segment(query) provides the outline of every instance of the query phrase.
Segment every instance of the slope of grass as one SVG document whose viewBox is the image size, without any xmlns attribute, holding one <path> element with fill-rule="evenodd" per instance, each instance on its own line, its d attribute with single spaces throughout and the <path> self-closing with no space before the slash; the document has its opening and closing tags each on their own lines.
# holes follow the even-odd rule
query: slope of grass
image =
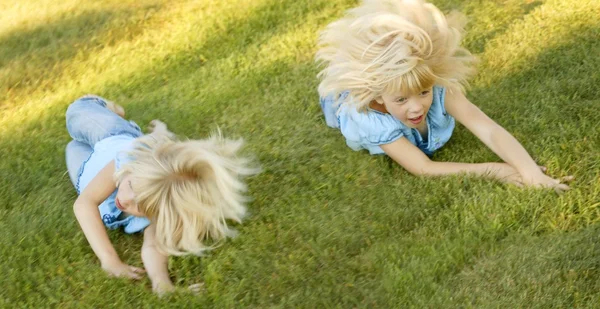
<svg viewBox="0 0 600 309">
<path fill-rule="evenodd" d="M 560 197 L 544 190 L 523 190 L 473 178 L 418 179 L 386 158 L 348 150 L 340 133 L 325 127 L 318 105 L 316 72 L 313 60 L 317 32 L 357 2 L 348 0 L 104 1 L 67 1 L 25 0 L 0 3 L 0 261 L 0 307 L 231 307 L 431 307 L 438 308 L 595 307 L 598 302 L 600 174 L 600 90 L 600 23 L 600 2 L 589 0 L 521 1 L 517 0 L 435 1 L 443 10 L 459 9 L 471 19 L 465 43 L 481 58 L 478 77 L 474 79 L 468 97 L 513 134 L 553 176 L 576 175 L 573 190 Z M 240 235 L 204 257 L 170 258 L 170 272 L 179 287 L 203 281 L 206 289 L 199 295 L 179 293 L 163 300 L 152 295 L 148 279 L 137 284 L 105 276 L 76 222 L 71 208 L 76 196 L 65 172 L 64 147 L 69 140 L 63 117 L 68 104 L 85 93 L 96 93 L 123 104 L 129 116 L 143 126 L 156 117 L 168 123 L 176 133 L 200 139 L 219 126 L 227 136 L 246 138 L 248 153 L 253 153 L 263 166 L 263 173 L 249 180 L 251 217 L 239 227 Z M 497 157 L 461 126 L 451 141 L 434 159 L 474 162 L 497 161 Z M 140 265 L 141 236 L 111 230 L 110 235 L 121 257 L 128 263 Z"/>
</svg>

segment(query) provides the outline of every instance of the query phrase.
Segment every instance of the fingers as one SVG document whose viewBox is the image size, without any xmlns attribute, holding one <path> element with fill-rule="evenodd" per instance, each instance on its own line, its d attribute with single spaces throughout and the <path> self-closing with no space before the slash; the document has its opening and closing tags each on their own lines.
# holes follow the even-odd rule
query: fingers
<svg viewBox="0 0 600 309">
<path fill-rule="evenodd" d="M 150 133 L 154 132 L 154 131 L 156 128 L 155 122 L 158 120 L 151 120 L 147 128 Z"/>
<path fill-rule="evenodd" d="M 129 266 L 131 270 L 132 270 L 137 273 L 141 273 L 142 274 L 146 272 L 144 268 L 137 267 L 133 266 Z"/>
<path fill-rule="evenodd" d="M 573 176 L 563 176 L 565 177 L 561 177 L 560 180 L 561 183 L 567 183 L 571 182 L 575 180 L 575 177 Z"/>
<path fill-rule="evenodd" d="M 159 120 L 155 119 L 151 121 L 149 125 L 149 129 L 151 132 L 158 131 L 167 131 L 167 127 L 166 124 Z"/>
<path fill-rule="evenodd" d="M 193 284 L 188 287 L 188 291 L 194 294 L 196 294 L 200 293 L 204 286 L 204 283 L 196 283 L 198 284 Z"/>
<path fill-rule="evenodd" d="M 142 279 L 145 272 L 146 271 L 142 269 L 137 267 L 131 266 L 127 266 L 119 272 L 115 273 L 111 274 L 115 277 L 123 277 L 131 279 L 138 280 Z"/>
<path fill-rule="evenodd" d="M 122 271 L 117 273 L 110 273 L 108 274 L 112 277 L 121 278 L 127 278 L 135 280 L 139 280 L 142 279 L 142 276 L 134 271 L 129 269 L 126 269 Z"/>
<path fill-rule="evenodd" d="M 153 285 L 153 292 L 157 294 L 159 297 L 163 297 L 173 292 L 177 291 L 186 292 L 194 294 L 198 294 L 204 290 L 204 283 L 199 283 L 193 284 L 187 287 L 187 289 L 176 288 L 176 287 L 169 283 L 170 284 L 158 283 L 160 284 Z"/>
<path fill-rule="evenodd" d="M 557 194 L 561 194 L 565 192 L 570 190 L 570 187 L 566 184 L 563 182 L 569 182 L 574 180 L 574 176 L 564 176 L 566 177 L 562 177 L 559 179 L 553 179 L 553 183 L 547 186 L 553 188 L 554 190 Z"/>
<path fill-rule="evenodd" d="M 557 194 L 561 194 L 571 189 L 570 188 L 568 185 L 564 184 L 559 184 L 555 186 L 554 185 L 554 190 Z"/>
<path fill-rule="evenodd" d="M 553 188 L 557 194 L 561 194 L 565 192 L 570 190 L 570 187 L 565 183 L 568 183 L 574 181 L 574 176 L 565 176 L 555 180 L 557 184 L 553 186 Z"/>
<path fill-rule="evenodd" d="M 138 280 L 142 279 L 143 275 L 145 274 L 145 270 L 142 268 L 131 266 L 128 267 L 127 277 L 132 278 L 130 279 Z"/>
<path fill-rule="evenodd" d="M 134 272 L 134 273 L 141 274 L 145 274 L 145 269 L 137 267 L 131 266 L 129 266 L 130 270 Z"/>
<path fill-rule="evenodd" d="M 157 284 L 153 283 L 153 292 L 157 294 L 159 297 L 163 297 L 169 294 L 170 293 L 175 291 L 175 286 L 171 285 L 173 284 L 169 282 L 161 282 Z"/>
</svg>

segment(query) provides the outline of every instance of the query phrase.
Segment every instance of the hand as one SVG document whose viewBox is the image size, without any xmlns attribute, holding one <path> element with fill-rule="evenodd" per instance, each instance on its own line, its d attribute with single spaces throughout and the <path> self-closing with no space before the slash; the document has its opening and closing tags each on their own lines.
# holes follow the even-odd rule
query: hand
<svg viewBox="0 0 600 309">
<path fill-rule="evenodd" d="M 123 277 L 132 279 L 137 280 L 141 279 L 145 271 L 143 268 L 136 267 L 126 264 L 119 260 L 120 261 L 116 261 L 108 263 L 103 263 L 101 268 L 111 276 L 116 277 Z"/>
<path fill-rule="evenodd" d="M 174 138 L 175 136 L 172 132 L 168 131 L 167 125 L 163 122 L 159 120 L 155 119 L 153 120 L 152 120 L 148 126 L 148 131 L 152 134 L 166 135 L 170 138 Z"/>
<path fill-rule="evenodd" d="M 158 283 L 153 283 L 153 292 L 157 294 L 160 298 L 167 295 L 173 292 L 175 292 L 176 288 L 171 282 L 156 282 Z M 204 283 L 199 283 L 188 286 L 186 292 L 189 292 L 193 294 L 199 294 L 202 290 L 204 286 Z"/>
<path fill-rule="evenodd" d="M 163 281 L 159 282 L 153 282 L 152 285 L 152 291 L 160 297 L 162 297 L 166 295 L 175 291 L 175 286 L 169 281 Z"/>
<path fill-rule="evenodd" d="M 502 182 L 509 184 L 515 185 L 519 187 L 523 187 L 523 183 L 522 178 L 519 172 L 514 168 L 510 165 L 506 163 L 491 163 L 490 162 L 491 166 L 488 171 L 494 178 Z"/>
<path fill-rule="evenodd" d="M 546 175 L 547 168 L 543 166 L 539 166 L 539 172 L 536 172 L 532 175 L 528 175 L 524 176 L 518 173 L 518 171 L 508 164 L 502 163 L 495 167 L 494 165 L 495 175 L 498 180 L 521 187 L 552 188 L 559 194 L 563 193 L 566 191 L 570 190 L 570 187 L 564 183 L 575 180 L 573 176 L 568 176 L 558 179 L 554 179 Z"/>
<path fill-rule="evenodd" d="M 188 286 L 187 290 L 193 294 L 199 294 L 204 288 L 204 283 L 195 283 L 197 284 L 193 284 L 189 286 Z"/>
<path fill-rule="evenodd" d="M 155 119 L 151 121 L 150 122 L 148 126 L 148 131 L 151 133 L 155 133 L 153 132 L 159 133 L 163 133 L 168 132 L 166 124 L 159 120 Z"/>
<path fill-rule="evenodd" d="M 547 169 L 541 165 L 539 173 L 535 173 L 532 175 L 526 175 L 522 176 L 522 181 L 524 185 L 529 186 L 541 188 L 552 188 L 559 194 L 563 193 L 571 189 L 566 183 L 570 182 L 574 180 L 574 176 L 568 176 L 562 177 L 558 179 L 554 179 L 546 175 L 545 173 Z"/>
</svg>

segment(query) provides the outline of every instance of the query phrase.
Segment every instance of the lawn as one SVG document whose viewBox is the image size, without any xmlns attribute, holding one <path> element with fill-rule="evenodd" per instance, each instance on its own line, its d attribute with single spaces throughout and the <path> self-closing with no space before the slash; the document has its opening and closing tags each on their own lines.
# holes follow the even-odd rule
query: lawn
<svg viewBox="0 0 600 309">
<path fill-rule="evenodd" d="M 421 179 L 410 175 L 389 159 L 349 150 L 339 132 L 326 127 L 318 103 L 315 56 L 317 32 L 358 2 L 354 0 L 205 0 L 201 1 L 117 0 L 93 1 L 12 0 L 0 2 L 0 307 L 120 308 L 161 307 L 264 307 L 493 308 L 598 308 L 600 298 L 600 2 L 595 0 L 435 0 L 443 11 L 458 10 L 469 16 L 465 45 L 480 58 L 477 77 L 473 79 L 467 97 L 518 138 L 540 164 L 546 165 L 553 176 L 575 175 L 571 191 L 561 196 L 546 190 L 526 190 L 472 177 Z M 64 148 L 70 139 L 65 128 L 64 112 L 71 101 L 86 93 L 96 93 L 125 106 L 128 116 L 144 127 L 151 119 L 160 118 L 182 137 L 201 138 L 219 128 L 228 136 L 246 139 L 246 153 L 255 155 L 264 172 L 248 180 L 253 201 L 249 204 L 250 216 L 238 229 L 241 235 L 203 257 L 170 258 L 169 266 L 174 282 L 181 287 L 203 281 L 205 288 L 199 296 L 180 292 L 163 299 L 153 296 L 148 279 L 133 283 L 123 279 L 107 278 L 77 224 L 71 208 L 76 196 L 65 171 Z M 434 156 L 435 160 L 473 162 L 500 160 L 463 127 L 458 126 L 450 143 Z M 112 230 L 109 235 L 124 262 L 140 266 L 141 235 L 131 236 Z"/>
</svg>

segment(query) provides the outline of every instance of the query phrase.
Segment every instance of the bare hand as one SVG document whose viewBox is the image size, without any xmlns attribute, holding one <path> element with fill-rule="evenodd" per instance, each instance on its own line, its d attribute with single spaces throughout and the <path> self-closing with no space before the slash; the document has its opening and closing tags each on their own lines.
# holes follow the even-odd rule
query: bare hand
<svg viewBox="0 0 600 309">
<path fill-rule="evenodd" d="M 506 163 L 494 163 L 493 167 L 490 171 L 495 178 L 505 183 L 515 185 L 519 187 L 523 187 L 524 185 L 520 173 L 514 168 L 510 165 Z"/>
<path fill-rule="evenodd" d="M 195 283 L 197 284 L 193 284 L 188 287 L 187 290 L 193 294 L 199 294 L 204 288 L 204 283 Z"/>
<path fill-rule="evenodd" d="M 163 122 L 159 120 L 155 119 L 151 121 L 148 127 L 148 131 L 151 133 L 164 133 L 168 132 L 167 127 L 167 125 Z"/>
<path fill-rule="evenodd" d="M 529 186 L 541 188 L 552 188 L 559 194 L 563 193 L 571 189 L 566 183 L 570 182 L 574 180 L 574 176 L 567 176 L 556 179 L 550 177 L 544 174 L 546 171 L 546 167 L 541 167 L 541 171 L 532 175 L 522 177 L 522 181 L 524 185 Z"/>
<path fill-rule="evenodd" d="M 171 282 L 161 282 L 154 284 L 153 282 L 153 292 L 157 294 L 160 298 L 161 297 L 165 296 L 180 289 L 175 287 Z M 193 294 L 198 294 L 202 291 L 204 287 L 204 283 L 199 283 L 195 284 L 191 284 L 185 291 Z"/>
<path fill-rule="evenodd" d="M 124 263 L 120 261 L 102 265 L 103 270 L 111 276 L 116 277 L 123 277 L 132 279 L 137 280 L 141 279 L 145 272 L 144 268 L 135 267 Z"/>
<path fill-rule="evenodd" d="M 165 281 L 163 282 L 152 283 L 152 291 L 160 297 L 162 297 L 166 295 L 175 291 L 175 286 L 170 282 Z"/>
<path fill-rule="evenodd" d="M 503 163 L 496 174 L 497 178 L 503 182 L 513 184 L 520 187 L 550 188 L 552 188 L 559 194 L 563 193 L 571 189 L 567 184 L 564 184 L 574 180 L 574 176 L 568 176 L 558 179 L 554 179 L 546 175 L 547 168 L 539 165 L 540 171 L 537 173 L 523 177 L 518 171 L 511 166 L 505 163 Z"/>
<path fill-rule="evenodd" d="M 152 134 L 165 135 L 169 137 L 170 138 L 175 138 L 175 136 L 172 132 L 168 131 L 167 125 L 163 122 L 159 120 L 155 119 L 156 120 L 152 120 L 148 126 L 148 131 Z"/>
</svg>

